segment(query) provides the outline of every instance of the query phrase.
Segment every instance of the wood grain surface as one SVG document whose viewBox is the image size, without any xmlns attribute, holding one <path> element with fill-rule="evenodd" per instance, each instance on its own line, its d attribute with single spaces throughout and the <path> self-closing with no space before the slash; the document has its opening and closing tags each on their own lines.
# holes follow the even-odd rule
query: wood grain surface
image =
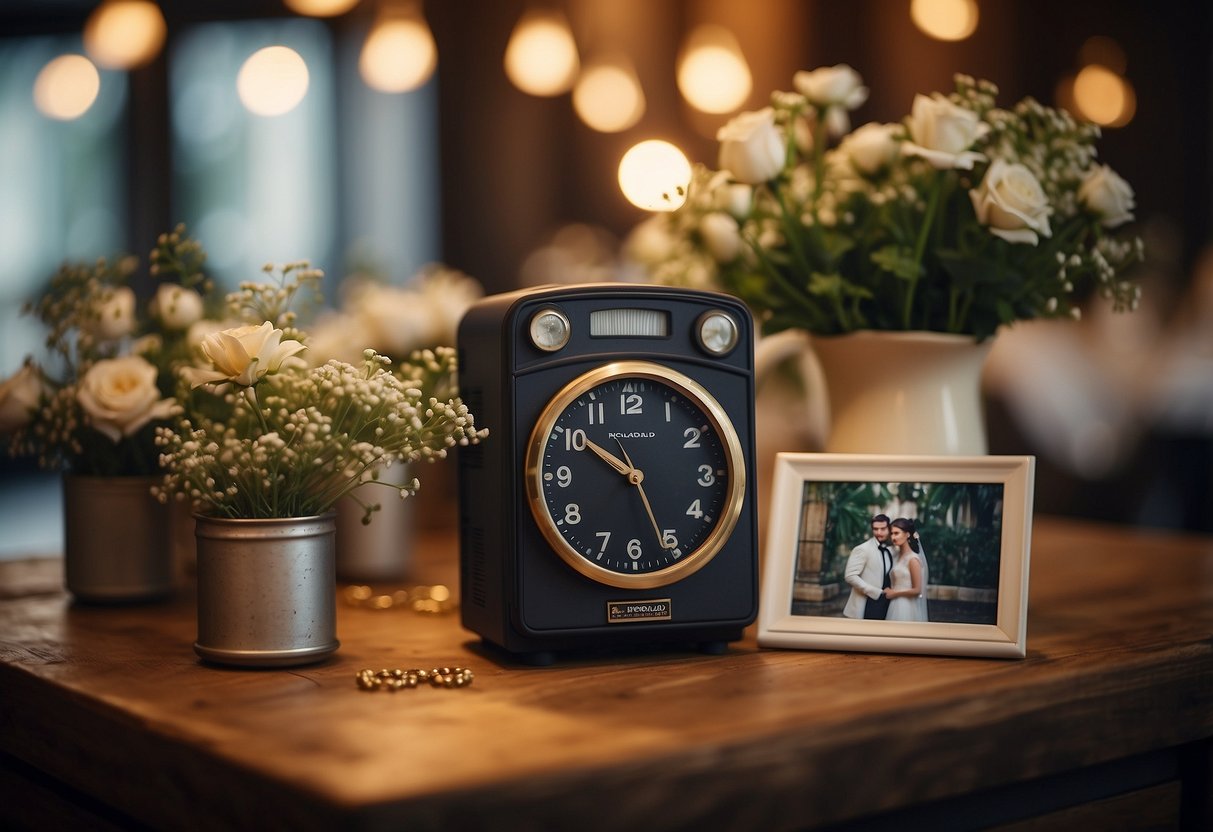
<svg viewBox="0 0 1213 832">
<path fill-rule="evenodd" d="M 723 656 L 665 653 L 582 658 L 535 670 L 487 653 L 453 616 L 339 607 L 340 652 L 323 664 L 290 670 L 226 670 L 200 664 L 192 650 L 196 627 L 190 587 L 163 604 L 114 608 L 76 606 L 60 589 L 58 560 L 0 563 L 0 750 L 25 766 L 147 825 L 162 828 L 378 828 L 791 829 L 841 822 L 1201 742 L 1213 737 L 1213 544 L 1203 539 L 1045 518 L 1036 522 L 1032 555 L 1027 659 L 1020 661 L 759 649 L 751 632 Z M 468 689 L 362 692 L 353 681 L 360 668 L 470 666 L 477 676 Z M 417 582 L 455 584 L 456 540 L 436 529 L 418 541 Z"/>
</svg>

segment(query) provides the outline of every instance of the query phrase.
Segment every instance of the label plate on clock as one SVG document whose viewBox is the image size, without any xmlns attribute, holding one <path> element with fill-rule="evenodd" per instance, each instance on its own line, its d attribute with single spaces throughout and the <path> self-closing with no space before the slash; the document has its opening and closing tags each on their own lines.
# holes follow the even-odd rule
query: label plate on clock
<svg viewBox="0 0 1213 832">
<path fill-rule="evenodd" d="M 639 621 L 659 621 L 672 619 L 672 601 L 668 598 L 631 601 L 607 601 L 607 619 L 609 623 L 625 623 Z"/>
</svg>

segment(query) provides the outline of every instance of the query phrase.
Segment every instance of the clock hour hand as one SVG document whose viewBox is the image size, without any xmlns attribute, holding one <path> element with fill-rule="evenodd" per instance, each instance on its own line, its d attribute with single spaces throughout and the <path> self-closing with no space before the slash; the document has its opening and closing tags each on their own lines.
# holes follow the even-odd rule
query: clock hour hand
<svg viewBox="0 0 1213 832">
<path fill-rule="evenodd" d="M 647 514 L 657 537 L 660 548 L 665 549 L 671 549 L 676 547 L 676 543 L 667 544 L 653 511 L 642 484 L 645 475 L 631 463 L 630 457 L 617 437 L 617 442 L 630 470 L 628 477 L 630 483 L 636 486 Z"/>
<path fill-rule="evenodd" d="M 626 463 L 621 460 L 588 438 L 585 441 L 587 447 L 596 455 L 613 468 L 616 472 L 626 476 L 630 475 L 634 470 L 630 463 Z"/>
</svg>

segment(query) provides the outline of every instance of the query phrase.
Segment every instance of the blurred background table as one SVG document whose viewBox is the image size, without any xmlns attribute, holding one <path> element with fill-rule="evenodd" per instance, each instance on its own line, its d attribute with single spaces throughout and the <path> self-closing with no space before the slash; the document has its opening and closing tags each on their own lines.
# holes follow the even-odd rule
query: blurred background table
<svg viewBox="0 0 1213 832">
<path fill-rule="evenodd" d="M 457 617 L 339 607 L 340 652 L 326 663 L 286 671 L 238 671 L 202 666 L 192 651 L 196 623 L 190 586 L 165 604 L 118 608 L 76 607 L 62 591 L 58 559 L 0 563 L 0 826 L 50 828 L 76 823 L 92 828 L 303 828 L 856 829 L 898 823 L 1038 829 L 1115 821 L 1129 828 L 1213 828 L 1213 543 L 1203 538 L 1044 518 L 1037 520 L 1032 557 L 1027 659 L 1019 661 L 758 649 L 751 631 L 723 657 L 668 653 L 576 659 L 542 669 L 525 668 L 485 653 Z M 469 688 L 363 692 L 354 683 L 360 668 L 470 666 L 477 676 Z M 438 530 L 418 540 L 417 582 L 456 584 L 456 536 Z"/>
</svg>

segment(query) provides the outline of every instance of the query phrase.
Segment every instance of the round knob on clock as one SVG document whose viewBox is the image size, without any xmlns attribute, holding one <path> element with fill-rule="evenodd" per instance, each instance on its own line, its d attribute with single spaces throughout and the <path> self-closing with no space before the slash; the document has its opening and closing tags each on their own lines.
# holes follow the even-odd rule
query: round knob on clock
<svg viewBox="0 0 1213 832">
<path fill-rule="evenodd" d="M 737 345 L 739 338 L 739 330 L 736 321 L 727 313 L 717 310 L 713 310 L 703 314 L 697 322 L 696 335 L 700 346 L 708 353 L 715 356 L 722 356 L 728 354 Z"/>
<path fill-rule="evenodd" d="M 529 329 L 530 338 L 535 347 L 545 351 L 552 352 L 561 349 L 567 344 L 571 334 L 571 327 L 568 318 L 557 309 L 548 307 L 539 311 L 531 318 Z"/>
</svg>

